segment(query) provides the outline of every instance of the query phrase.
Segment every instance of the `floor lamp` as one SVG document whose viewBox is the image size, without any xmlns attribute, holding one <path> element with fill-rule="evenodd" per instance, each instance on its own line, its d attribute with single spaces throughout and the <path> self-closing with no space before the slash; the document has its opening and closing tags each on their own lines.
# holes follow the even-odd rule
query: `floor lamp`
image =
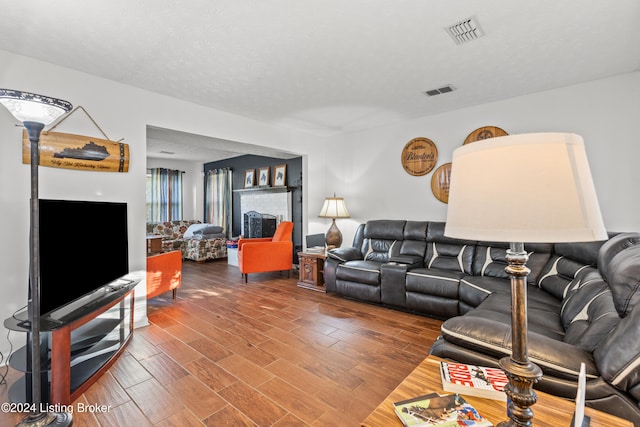
<svg viewBox="0 0 640 427">
<path fill-rule="evenodd" d="M 30 208 L 29 283 L 28 316 L 30 328 L 30 343 L 31 389 L 33 410 L 17 426 L 61 426 L 70 425 L 73 417 L 68 413 L 55 413 L 41 410 L 41 396 L 42 387 L 41 374 L 40 319 L 39 218 L 38 171 L 40 153 L 39 142 L 41 132 L 44 127 L 71 110 L 72 106 L 69 102 L 36 94 L 6 89 L 0 89 L 0 101 L 12 114 L 15 118 L 22 122 L 27 131 L 30 142 L 31 190 Z"/>
<path fill-rule="evenodd" d="M 507 252 L 508 265 L 505 270 L 510 277 L 511 289 L 512 354 L 500 360 L 500 365 L 510 380 L 505 389 L 508 399 L 507 415 L 511 418 L 498 426 L 530 426 L 533 418 L 532 406 L 538 400 L 532 386 L 542 377 L 541 368 L 529 361 L 527 343 L 527 277 L 530 271 L 526 266 L 528 255 L 523 244 L 527 242 L 570 242 L 604 240 L 608 237 L 601 216 L 582 138 L 576 134 L 555 133 L 513 135 L 493 138 L 468 144 L 455 150 L 453 156 L 445 236 L 482 241 L 509 242 L 511 247 Z"/>
</svg>

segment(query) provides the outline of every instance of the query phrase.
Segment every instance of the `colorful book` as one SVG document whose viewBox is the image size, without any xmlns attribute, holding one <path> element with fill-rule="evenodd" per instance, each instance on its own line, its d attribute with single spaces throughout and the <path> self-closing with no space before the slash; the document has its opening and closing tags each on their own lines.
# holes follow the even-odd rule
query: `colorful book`
<svg viewBox="0 0 640 427">
<path fill-rule="evenodd" d="M 395 412 L 406 427 L 429 427 L 433 426 L 438 427 L 489 427 L 494 425 L 478 413 L 476 409 L 457 394 L 445 395 L 439 395 L 434 393 L 394 403 Z"/>
<path fill-rule="evenodd" d="M 443 361 L 441 364 L 441 371 L 442 385 L 444 390 L 449 392 L 481 397 L 489 399 L 505 401 L 507 400 L 504 388 L 508 381 L 506 374 L 501 369 Z"/>
</svg>

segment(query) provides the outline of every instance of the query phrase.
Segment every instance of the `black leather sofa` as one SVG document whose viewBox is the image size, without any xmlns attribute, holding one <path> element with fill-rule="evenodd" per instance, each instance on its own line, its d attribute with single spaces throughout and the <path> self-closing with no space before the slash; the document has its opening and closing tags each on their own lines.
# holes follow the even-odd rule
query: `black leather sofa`
<svg viewBox="0 0 640 427">
<path fill-rule="evenodd" d="M 544 392 L 571 399 L 575 397 L 580 363 L 585 363 L 587 375 L 586 397 L 588 406 L 631 420 L 640 427 L 640 309 L 633 310 L 640 300 L 640 233 L 612 233 L 606 242 L 542 244 L 526 244 L 525 249 L 529 254 L 528 299 L 529 357 L 543 369 L 544 376 L 535 387 Z M 496 366 L 499 359 L 511 353 L 510 283 L 505 271 L 507 243 L 467 241 L 444 236 L 444 222 L 389 220 L 373 220 L 357 228 L 352 247 L 337 248 L 329 252 L 324 271 L 326 290 L 346 297 L 401 309 L 445 320 L 441 329 L 441 335 L 431 348 L 432 354 L 460 362 Z"/>
</svg>

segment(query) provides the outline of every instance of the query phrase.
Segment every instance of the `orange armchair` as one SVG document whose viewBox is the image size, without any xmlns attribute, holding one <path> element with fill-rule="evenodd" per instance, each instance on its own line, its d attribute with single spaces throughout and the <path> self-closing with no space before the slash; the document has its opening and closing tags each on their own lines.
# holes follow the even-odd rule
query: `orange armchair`
<svg viewBox="0 0 640 427">
<path fill-rule="evenodd" d="M 147 300 L 171 290 L 173 293 L 173 299 L 176 299 L 177 288 L 181 286 L 182 270 L 182 251 L 172 251 L 146 257 L 146 270 Z"/>
<path fill-rule="evenodd" d="M 248 280 L 248 274 L 252 273 L 278 271 L 290 271 L 292 269 L 293 247 L 292 238 L 293 222 L 283 221 L 278 226 L 272 238 L 255 238 L 245 239 L 241 238 L 238 242 L 238 264 L 240 271 L 244 278 L 246 283 Z"/>
</svg>

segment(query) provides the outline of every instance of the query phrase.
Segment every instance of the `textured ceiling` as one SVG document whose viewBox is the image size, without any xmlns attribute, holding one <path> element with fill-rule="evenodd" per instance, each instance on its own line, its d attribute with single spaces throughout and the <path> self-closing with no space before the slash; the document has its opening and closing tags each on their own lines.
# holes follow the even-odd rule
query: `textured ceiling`
<svg viewBox="0 0 640 427">
<path fill-rule="evenodd" d="M 640 0 L 547 0 L 525 1 L 503 0 L 245 0 L 96 0 L 84 2 L 69 0 L 1 0 L 0 48 L 257 120 L 321 134 L 352 131 L 614 75 L 640 70 Z M 468 44 L 456 45 L 443 28 L 474 15 L 487 35 Z M 451 83 L 457 91 L 429 98 L 422 92 Z"/>
</svg>

